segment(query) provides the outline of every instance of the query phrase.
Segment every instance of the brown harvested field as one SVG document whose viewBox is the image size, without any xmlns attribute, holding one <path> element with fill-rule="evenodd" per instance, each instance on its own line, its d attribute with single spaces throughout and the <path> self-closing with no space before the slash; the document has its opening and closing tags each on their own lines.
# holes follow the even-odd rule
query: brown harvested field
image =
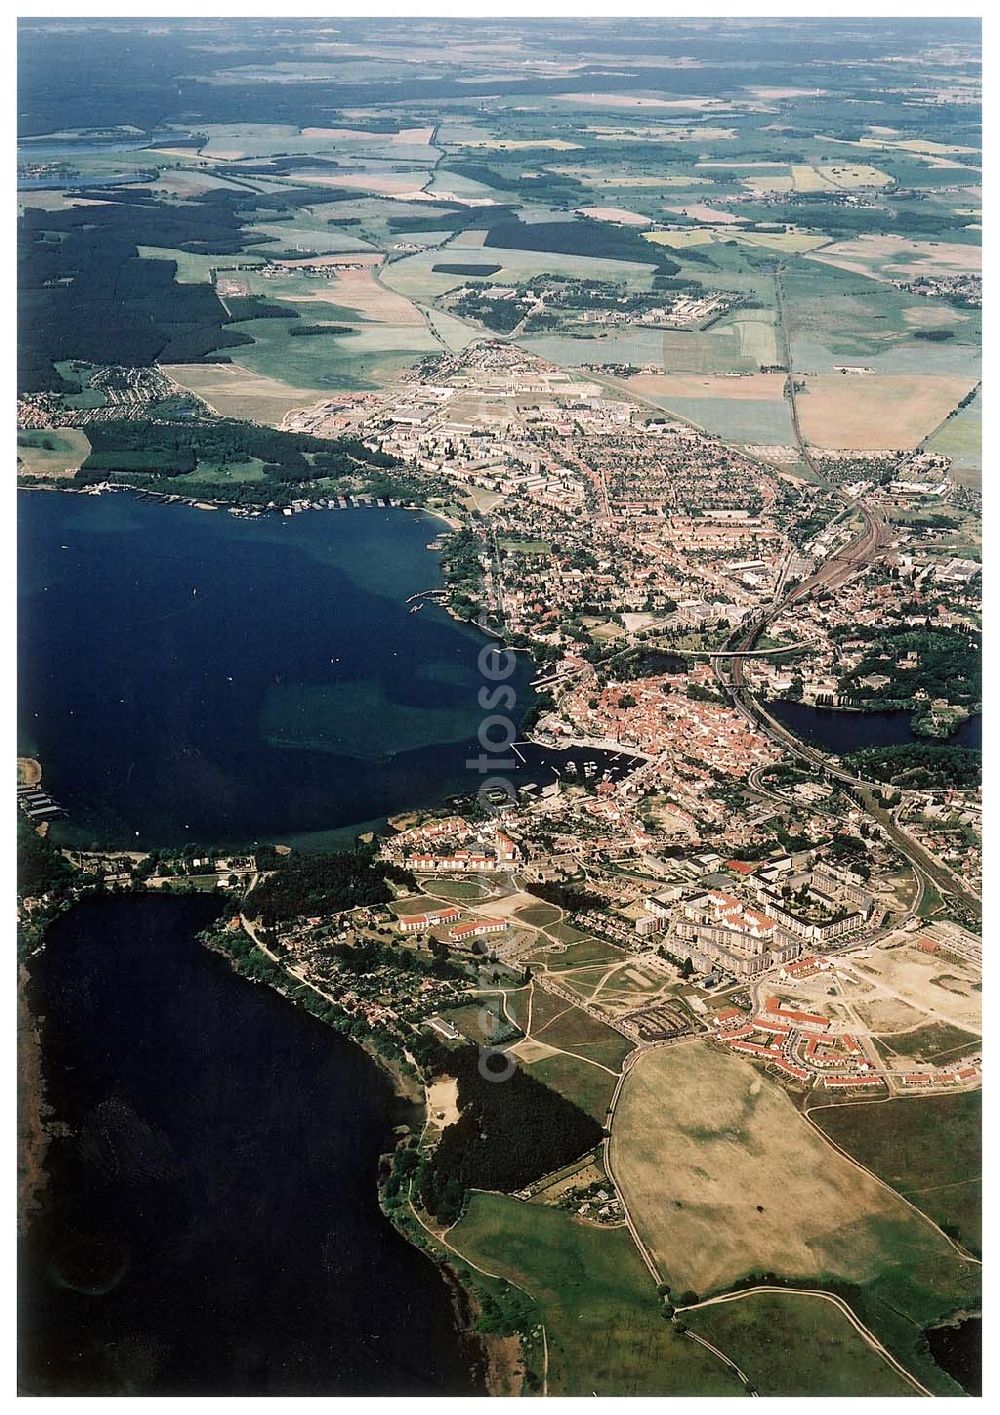
<svg viewBox="0 0 1000 1415">
<path fill-rule="evenodd" d="M 683 206 L 669 206 L 664 209 L 676 214 L 683 214 L 695 220 L 720 224 L 739 224 L 747 219 L 728 211 L 714 208 L 704 203 L 689 203 Z"/>
<path fill-rule="evenodd" d="M 935 328 L 951 326 L 967 320 L 968 316 L 956 308 L 933 305 L 928 301 L 923 304 L 903 311 L 903 319 L 908 325 L 918 328 Z"/>
<path fill-rule="evenodd" d="M 341 127 L 337 128 L 307 127 L 302 130 L 302 137 L 340 141 L 356 141 L 383 146 L 390 145 L 422 146 L 429 144 L 433 131 L 432 126 L 402 129 L 396 133 L 373 133 L 369 131 Z"/>
<path fill-rule="evenodd" d="M 627 1076 L 613 1117 L 610 1165 L 637 1229 L 667 1282 L 704 1295 L 729 1285 L 750 1272 L 769 1272 L 801 1278 L 837 1275 L 859 1283 L 873 1277 L 891 1261 L 914 1261 L 941 1251 L 942 1242 L 895 1197 L 832 1150 L 801 1117 L 783 1089 L 740 1058 L 699 1041 L 644 1052 Z"/>
<path fill-rule="evenodd" d="M 642 374 L 620 380 L 623 386 L 641 395 L 658 398 L 696 399 L 715 398 L 759 400 L 782 400 L 786 376 L 782 374 L 748 374 L 742 375 L 671 373 L 662 375 L 654 374 Z"/>
<path fill-rule="evenodd" d="M 18 756 L 17 761 L 17 786 L 27 786 L 36 787 L 40 785 L 42 778 L 42 771 L 41 764 L 34 758 Z"/>
<path fill-rule="evenodd" d="M 840 450 L 911 449 L 939 425 L 967 393 L 976 386 L 977 378 L 945 375 L 846 375 L 833 373 L 804 376 L 805 389 L 796 400 L 804 438 L 815 447 Z"/>
<path fill-rule="evenodd" d="M 179 385 L 204 399 L 219 415 L 246 419 L 277 427 L 289 411 L 310 406 L 330 396 L 329 390 L 295 388 L 279 381 L 250 371 L 238 365 L 179 364 L 162 366 L 165 373 Z"/>
<path fill-rule="evenodd" d="M 509 1048 L 510 1052 L 525 1064 L 531 1064 L 552 1055 L 559 1055 L 559 1050 L 545 1043 L 530 1039 L 526 1039 L 516 1043 Z"/>
<path fill-rule="evenodd" d="M 623 225 L 644 226 L 652 223 L 652 218 L 617 207 L 585 206 L 577 209 L 578 214 L 597 220 L 601 220 Z"/>
<path fill-rule="evenodd" d="M 924 1014 L 908 1004 L 892 997 L 870 997 L 853 1002 L 852 1011 L 870 1033 L 880 1036 L 890 1036 L 907 1032 L 919 1026 L 924 1020 Z"/>
<path fill-rule="evenodd" d="M 424 169 L 415 172 L 373 174 L 363 172 L 345 171 L 334 174 L 313 171 L 297 170 L 289 174 L 289 180 L 315 187 L 346 188 L 392 196 L 411 195 L 419 191 L 426 177 Z"/>
<path fill-rule="evenodd" d="M 322 289 L 314 290 L 303 296 L 289 295 L 282 297 L 290 303 L 303 303 L 318 302 L 339 304 L 356 311 L 361 319 L 378 323 L 412 327 L 423 326 L 425 322 L 420 312 L 408 298 L 389 289 L 380 282 L 370 268 L 359 269 L 346 267 L 338 269 L 335 277 L 324 281 Z"/>
<path fill-rule="evenodd" d="M 442 1130 L 459 1118 L 458 1099 L 458 1082 L 453 1076 L 439 1076 L 427 1088 L 426 1100 L 428 1117 L 438 1129 Z"/>
<path fill-rule="evenodd" d="M 982 271 L 982 253 L 979 245 L 918 241 L 894 235 L 871 235 L 832 243 L 810 258 L 858 273 L 866 273 L 878 278 L 905 273 L 932 275 Z"/>
</svg>

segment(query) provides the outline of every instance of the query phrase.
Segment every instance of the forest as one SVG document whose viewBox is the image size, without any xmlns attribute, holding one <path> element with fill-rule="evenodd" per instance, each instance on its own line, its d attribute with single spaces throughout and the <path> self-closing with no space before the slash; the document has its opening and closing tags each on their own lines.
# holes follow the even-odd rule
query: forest
<svg viewBox="0 0 1000 1415">
<path fill-rule="evenodd" d="M 842 759 L 846 765 L 856 770 L 865 778 L 911 789 L 954 787 L 973 790 L 981 783 L 982 753 L 974 749 L 956 746 L 914 743 L 884 747 L 865 748 L 849 754 Z"/>
<path fill-rule="evenodd" d="M 32 824 L 19 812 L 17 819 L 16 852 L 17 856 L 17 890 L 21 897 L 39 897 L 59 890 L 69 882 L 73 872 L 59 849 L 46 837 L 40 836 Z"/>
<path fill-rule="evenodd" d="M 322 478 L 352 476 L 365 467 L 388 469 L 402 465 L 397 457 L 367 448 L 358 438 L 323 439 L 302 433 L 291 433 L 233 419 L 222 418 L 186 419 L 176 422 L 136 418 L 95 422 L 87 429 L 92 449 L 76 477 L 83 482 L 101 481 L 107 472 L 142 473 L 171 478 L 194 471 L 200 461 L 219 466 L 243 463 L 255 458 L 265 462 L 265 475 L 281 482 L 304 483 Z"/>
<path fill-rule="evenodd" d="M 145 191 L 98 188 L 77 193 L 95 204 L 56 210 L 26 208 L 19 220 L 18 259 L 19 351 L 18 392 L 73 391 L 53 365 L 69 358 L 97 364 L 149 367 L 155 362 L 198 362 L 217 351 L 254 342 L 245 334 L 227 326 L 249 316 L 245 301 L 228 314 L 210 283 L 177 283 L 175 261 L 139 257 L 139 245 L 230 257 L 269 240 L 244 229 L 261 200 L 256 193 L 215 190 L 182 203 L 162 203 Z M 268 206 L 277 216 L 318 198 L 316 189 L 268 194 Z M 254 319 L 263 311 L 251 301 Z"/>
<path fill-rule="evenodd" d="M 867 637 L 872 644 L 855 668 L 841 676 L 838 685 L 843 698 L 852 702 L 909 703 L 918 689 L 923 689 L 930 700 L 943 699 L 952 704 L 967 706 L 978 704 L 981 698 L 981 640 L 978 634 L 946 627 L 916 629 L 903 624 L 898 630 L 888 627 L 869 630 L 848 626 L 840 636 Z M 870 675 L 882 675 L 890 681 L 880 687 L 873 687 L 859 681 Z M 912 652 L 918 656 L 917 666 L 907 665 L 907 655 Z"/>
<path fill-rule="evenodd" d="M 376 858 L 375 846 L 370 845 L 347 851 L 298 856 L 278 857 L 275 869 L 258 883 L 247 900 L 246 912 L 269 926 L 280 921 L 304 915 L 324 916 L 364 905 L 384 904 L 394 897 L 387 883 L 388 879 L 415 889 L 413 874 Z"/>
<path fill-rule="evenodd" d="M 447 1128 L 420 1176 L 420 1197 L 425 1208 L 443 1223 L 458 1218 L 468 1188 L 511 1192 L 569 1163 L 599 1143 L 603 1134 L 600 1124 L 573 1103 L 529 1075 L 521 1066 L 505 1076 L 509 1064 L 503 1056 L 496 1059 L 506 1079 L 489 1080 L 481 1074 L 479 1050 L 464 1046 L 448 1055 L 447 1070 L 457 1077 L 460 1118 Z"/>
<path fill-rule="evenodd" d="M 492 224 L 487 231 L 484 248 L 517 249 L 595 257 L 603 259 L 630 261 L 655 266 L 658 273 L 669 276 L 677 275 L 681 267 L 661 254 L 661 250 L 632 231 L 585 218 L 565 221 L 545 221 L 525 223 L 515 217 Z"/>
</svg>

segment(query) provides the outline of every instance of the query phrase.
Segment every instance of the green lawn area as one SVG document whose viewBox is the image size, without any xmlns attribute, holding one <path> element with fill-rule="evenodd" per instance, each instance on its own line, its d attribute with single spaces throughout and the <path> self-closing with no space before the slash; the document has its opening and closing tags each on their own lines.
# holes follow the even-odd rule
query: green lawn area
<svg viewBox="0 0 1000 1415">
<path fill-rule="evenodd" d="M 981 1243 L 981 1091 L 953 1095 L 897 1098 L 874 1104 L 859 1102 L 814 1109 L 810 1117 L 839 1145 L 978 1254 Z"/>
<path fill-rule="evenodd" d="M 914 1390 L 879 1356 L 872 1350 L 833 1304 L 821 1298 L 791 1293 L 763 1293 L 686 1313 L 683 1319 L 691 1329 L 714 1343 L 738 1364 L 761 1396 L 913 1396 Z"/>
<path fill-rule="evenodd" d="M 571 1100 L 603 1125 L 612 1094 L 618 1078 L 586 1061 L 560 1054 L 554 1054 L 534 1062 L 522 1063 L 529 1074 Z"/>
<path fill-rule="evenodd" d="M 531 1037 L 554 1047 L 561 1048 L 592 1059 L 613 1070 L 618 1070 L 624 1057 L 632 1050 L 632 1044 L 619 1033 L 592 1018 L 584 1011 L 561 998 L 544 991 L 535 984 L 532 1011 Z"/>
<path fill-rule="evenodd" d="M 500 549 L 526 555 L 541 556 L 547 556 L 551 554 L 551 547 L 548 542 L 537 540 L 526 540 L 500 537 L 499 542 Z"/>
<path fill-rule="evenodd" d="M 557 923 L 547 930 L 547 934 L 554 939 L 567 944 L 565 951 L 556 952 L 543 944 L 531 956 L 529 961 L 537 965 L 544 965 L 549 971 L 560 971 L 592 964 L 620 962 L 624 959 L 623 953 L 604 941 L 589 937 L 571 926 Z"/>
<path fill-rule="evenodd" d="M 174 483 L 183 486 L 189 482 L 196 483 L 214 482 L 223 485 L 237 482 L 262 481 L 264 476 L 264 462 L 256 457 L 242 462 L 221 464 L 200 460 L 194 472 L 174 478 Z"/>
<path fill-rule="evenodd" d="M 913 1031 L 895 1034 L 879 1038 L 879 1049 L 924 1062 L 936 1062 L 959 1056 L 964 1052 L 978 1050 L 981 1045 L 981 1037 L 945 1023 L 930 1023 Z"/>
<path fill-rule="evenodd" d="M 543 1309 L 549 1352 L 549 1394 L 562 1396 L 679 1395 L 734 1395 L 743 1389 L 725 1366 L 708 1352 L 679 1333 L 661 1317 L 654 1287 L 625 1229 L 599 1229 L 558 1210 L 490 1194 L 473 1193 L 465 1217 L 449 1232 L 449 1242 L 472 1261 L 527 1288 Z"/>
<path fill-rule="evenodd" d="M 544 904 L 527 906 L 518 910 L 516 916 L 519 920 L 536 927 L 544 927 L 559 921 L 561 911 L 553 905 Z"/>
<path fill-rule="evenodd" d="M 427 889 L 435 895 L 458 902 L 476 902 L 488 897 L 489 891 L 484 883 L 476 879 L 453 880 L 449 879 L 427 881 Z M 429 907 L 433 907 L 433 901 L 425 901 Z"/>
</svg>

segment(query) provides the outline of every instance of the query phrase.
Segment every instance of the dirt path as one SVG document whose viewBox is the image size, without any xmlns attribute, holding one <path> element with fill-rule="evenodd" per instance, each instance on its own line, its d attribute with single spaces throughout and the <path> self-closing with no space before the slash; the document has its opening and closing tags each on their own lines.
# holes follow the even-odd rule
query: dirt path
<svg viewBox="0 0 1000 1415">
<path fill-rule="evenodd" d="M 678 1308 L 678 1312 L 688 1312 L 743 1299 L 758 1293 L 794 1294 L 802 1297 L 815 1298 L 826 1301 L 835 1306 L 870 1347 L 904 1380 L 919 1394 L 929 1397 L 933 1394 L 913 1376 L 901 1364 L 860 1320 L 843 1300 L 837 1296 L 821 1289 L 805 1289 L 763 1285 L 713 1297 L 686 1307 Z"/>
<path fill-rule="evenodd" d="M 803 1118 L 823 1141 L 857 1169 L 866 1175 L 888 1193 L 905 1204 L 922 1220 L 932 1228 L 962 1259 L 981 1266 L 982 1262 L 946 1233 L 931 1217 L 833 1140 L 812 1117 L 812 1112 L 830 1108 L 842 1108 L 849 1105 L 875 1105 L 909 1099 L 920 1100 L 921 1096 L 888 1096 L 872 1100 L 849 1102 L 829 1102 L 804 1108 L 801 1113 Z M 964 1184 L 969 1180 L 958 1181 Z"/>
</svg>

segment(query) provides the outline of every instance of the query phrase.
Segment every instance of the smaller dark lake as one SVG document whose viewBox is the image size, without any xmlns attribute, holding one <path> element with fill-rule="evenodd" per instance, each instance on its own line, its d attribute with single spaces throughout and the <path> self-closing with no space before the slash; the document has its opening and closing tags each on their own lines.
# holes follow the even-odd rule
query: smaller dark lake
<svg viewBox="0 0 1000 1415">
<path fill-rule="evenodd" d="M 936 1363 L 961 1385 L 968 1395 L 977 1397 L 982 1395 L 982 1322 L 980 1317 L 966 1319 L 956 1325 L 931 1328 L 926 1334 L 930 1349 Z"/>
<path fill-rule="evenodd" d="M 920 743 L 933 745 L 942 743 L 943 739 L 922 737 L 912 732 L 910 713 L 902 710 L 859 712 L 816 707 L 777 699 L 767 704 L 767 709 L 775 719 L 804 740 L 839 755 L 869 747 L 882 747 Z M 982 716 L 975 716 L 960 725 L 946 744 L 981 749 L 982 739 Z"/>
</svg>

